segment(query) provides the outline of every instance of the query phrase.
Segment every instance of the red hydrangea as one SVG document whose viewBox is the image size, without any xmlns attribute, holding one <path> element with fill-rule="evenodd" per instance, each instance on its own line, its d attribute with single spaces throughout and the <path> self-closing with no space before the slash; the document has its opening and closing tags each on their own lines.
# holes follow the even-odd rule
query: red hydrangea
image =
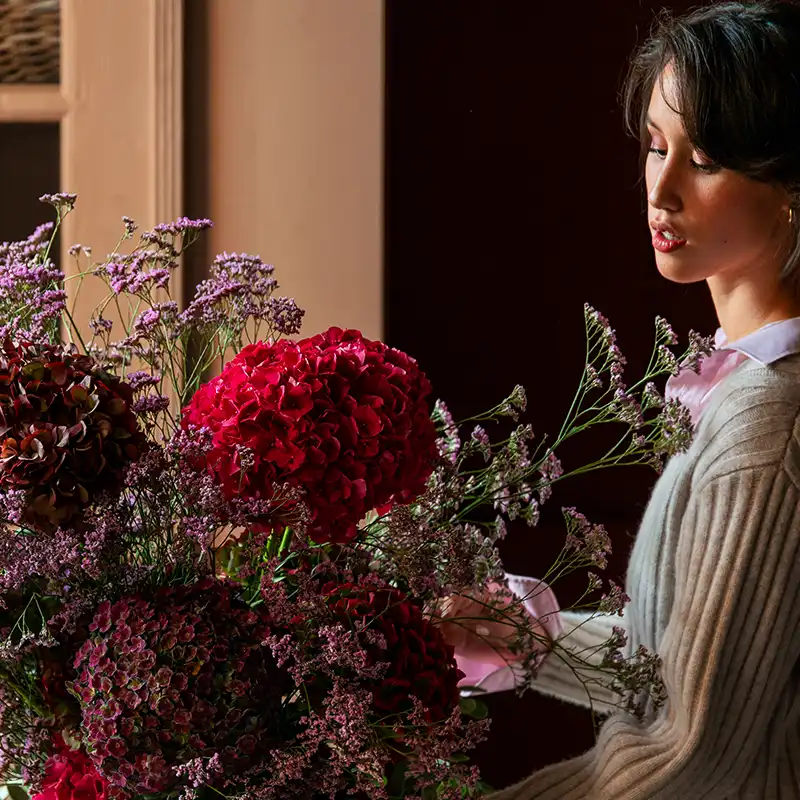
<svg viewBox="0 0 800 800">
<path fill-rule="evenodd" d="M 286 692 L 288 676 L 276 667 L 270 649 L 262 643 L 271 633 L 265 610 L 254 611 L 235 598 L 235 584 L 208 578 L 191 585 L 161 589 L 153 599 L 134 596 L 100 604 L 89 627 L 90 635 L 73 658 L 76 677 L 67 687 L 79 699 L 82 715 L 82 733 L 88 752 L 101 773 L 130 797 L 169 790 L 185 782 L 174 769 L 193 760 L 219 756 L 222 777 L 236 774 L 262 760 L 277 738 L 281 697 Z"/>
<path fill-rule="evenodd" d="M 16 344 L 7 339 L 0 350 L 0 488 L 23 491 L 23 515 L 27 523 L 48 530 L 68 521 L 100 492 L 121 488 L 125 467 L 137 458 L 147 443 L 131 408 L 132 392 L 130 385 L 100 371 L 91 358 L 54 345 Z"/>
<path fill-rule="evenodd" d="M 438 721 L 448 717 L 459 701 L 458 683 L 465 675 L 458 668 L 452 647 L 446 643 L 438 627 L 425 617 L 421 609 L 395 588 L 377 588 L 364 584 L 347 583 L 325 587 L 324 592 L 341 623 L 364 633 L 362 644 L 374 663 L 388 662 L 388 670 L 373 688 L 373 703 L 383 713 L 403 713 L 413 710 L 412 697 L 416 697 L 426 709 L 428 721 Z"/>
<path fill-rule="evenodd" d="M 93 763 L 84 750 L 70 748 L 64 741 L 60 734 L 56 734 L 53 741 L 54 751 L 45 764 L 45 773 L 41 792 L 35 795 L 33 800 L 108 800 L 111 796 L 109 792 L 109 784 L 97 771 Z"/>
<path fill-rule="evenodd" d="M 409 502 L 423 491 L 436 459 L 435 432 L 428 404 L 431 385 L 413 358 L 380 342 L 367 340 L 357 331 L 334 328 L 299 342 L 282 340 L 273 344 L 259 343 L 245 347 L 216 378 L 201 387 L 184 411 L 183 425 L 210 428 L 213 440 L 205 461 L 228 497 L 269 500 L 277 483 L 303 488 L 310 513 L 309 535 L 318 542 L 352 540 L 365 513 L 390 502 Z"/>
</svg>

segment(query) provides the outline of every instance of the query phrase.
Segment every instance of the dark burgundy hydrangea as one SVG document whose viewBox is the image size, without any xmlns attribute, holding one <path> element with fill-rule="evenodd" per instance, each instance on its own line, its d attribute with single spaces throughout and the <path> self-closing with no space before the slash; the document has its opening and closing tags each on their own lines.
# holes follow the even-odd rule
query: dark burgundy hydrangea
<svg viewBox="0 0 800 800">
<path fill-rule="evenodd" d="M 374 663 L 388 662 L 388 670 L 373 688 L 374 706 L 383 713 L 403 713 L 413 710 L 412 697 L 416 697 L 425 708 L 428 721 L 439 721 L 449 716 L 459 701 L 458 683 L 465 675 L 457 667 L 453 648 L 446 643 L 438 627 L 424 616 L 421 609 L 398 590 L 391 588 L 377 588 L 362 584 L 347 583 L 339 585 L 332 584 L 324 589 L 340 622 L 354 630 L 365 632 L 362 643 Z"/>
<path fill-rule="evenodd" d="M 127 465 L 138 458 L 147 443 L 132 409 L 132 390 L 126 383 L 101 371 L 90 357 L 73 353 L 59 346 L 23 343 L 19 345 L 6 339 L 0 351 L 0 489 L 24 491 L 23 514 L 28 524 L 48 530 L 68 521 L 100 492 L 119 490 Z"/>
<path fill-rule="evenodd" d="M 436 460 L 435 433 L 428 404 L 431 385 L 414 360 L 402 352 L 362 337 L 358 331 L 332 328 L 322 334 L 296 342 L 282 340 L 272 344 L 259 343 L 245 347 L 218 377 L 201 387 L 183 413 L 183 426 L 207 427 L 213 434 L 212 444 L 205 461 L 229 498 L 270 499 L 276 486 L 283 483 L 303 488 L 310 513 L 309 535 L 317 541 L 345 542 L 356 536 L 357 525 L 366 512 L 390 502 L 408 502 L 422 492 Z"/>
<path fill-rule="evenodd" d="M 182 783 L 174 768 L 196 759 L 218 756 L 221 777 L 235 775 L 262 759 L 277 739 L 280 699 L 287 689 L 287 675 L 276 667 L 269 648 L 262 644 L 271 632 L 265 611 L 254 611 L 236 599 L 234 583 L 209 578 L 192 585 L 162 589 L 152 600 L 137 596 L 101 604 L 96 610 L 88 638 L 74 657 L 75 680 L 68 687 L 79 700 L 82 714 L 82 735 L 89 753 L 101 774 L 136 798 L 144 793 L 166 791 Z"/>
</svg>

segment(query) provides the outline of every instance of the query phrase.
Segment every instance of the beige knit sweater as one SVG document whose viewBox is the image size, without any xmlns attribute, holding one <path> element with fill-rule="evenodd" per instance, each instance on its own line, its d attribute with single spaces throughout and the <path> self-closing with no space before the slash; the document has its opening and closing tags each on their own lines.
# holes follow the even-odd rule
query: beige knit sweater
<svg viewBox="0 0 800 800">
<path fill-rule="evenodd" d="M 800 800 L 800 424 L 800 356 L 791 356 L 767 368 L 748 360 L 717 387 L 696 431 L 691 450 L 671 460 L 653 491 L 630 559 L 626 590 L 632 599 L 623 616 L 632 649 L 641 644 L 661 654 L 668 700 L 663 709 L 642 721 L 615 709 L 603 724 L 595 747 L 581 756 L 544 768 L 515 786 L 492 795 L 493 800 L 582 800 Z M 536 681 L 537 690 L 588 705 L 586 691 L 563 660 L 550 656 Z M 596 646 L 608 636 L 620 617 L 585 620 L 577 614 L 563 614 L 574 634 L 564 643 L 579 649 Z M 615 701 L 609 690 L 595 686 L 591 693 L 600 700 Z M 538 735 L 547 735 L 543 722 Z"/>
</svg>

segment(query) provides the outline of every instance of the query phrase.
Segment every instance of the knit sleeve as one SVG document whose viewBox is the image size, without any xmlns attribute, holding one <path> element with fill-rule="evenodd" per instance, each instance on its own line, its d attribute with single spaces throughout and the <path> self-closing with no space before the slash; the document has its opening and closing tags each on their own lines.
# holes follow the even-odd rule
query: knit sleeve
<svg viewBox="0 0 800 800">
<path fill-rule="evenodd" d="M 781 464 L 750 461 L 745 469 L 729 465 L 726 475 L 718 471 L 696 486 L 680 524 L 672 608 L 659 651 L 668 699 L 658 714 L 642 723 L 623 712 L 615 712 L 602 727 L 595 747 L 581 756 L 545 768 L 515 786 L 491 796 L 498 800 L 587 800 L 693 800 L 737 795 L 766 739 L 770 723 L 800 654 L 800 504 L 793 464 L 798 462 L 796 454 Z"/>
<path fill-rule="evenodd" d="M 607 651 L 605 644 L 612 635 L 614 626 L 624 628 L 624 620 L 616 615 L 561 611 L 559 615 L 564 630 L 558 638 L 560 646 L 546 656 L 534 680 L 528 686 L 541 694 L 589 709 L 598 714 L 610 714 L 619 704 L 622 698 L 599 678 L 596 670 L 587 669 L 586 664 L 599 665 Z M 463 694 L 471 696 L 511 690 L 520 687 L 525 679 L 525 672 L 515 663 L 492 671 L 475 683 L 476 690 L 464 689 Z"/>
<path fill-rule="evenodd" d="M 598 666 L 606 653 L 604 645 L 612 635 L 614 626 L 624 628 L 624 619 L 615 615 L 565 611 L 560 613 L 565 632 L 559 639 L 560 647 L 548 655 L 540 668 L 536 678 L 531 684 L 531 688 L 544 695 L 555 697 L 567 702 L 589 708 L 598 713 L 605 714 L 611 713 L 620 702 L 621 698 L 581 664 L 586 662 Z"/>
</svg>

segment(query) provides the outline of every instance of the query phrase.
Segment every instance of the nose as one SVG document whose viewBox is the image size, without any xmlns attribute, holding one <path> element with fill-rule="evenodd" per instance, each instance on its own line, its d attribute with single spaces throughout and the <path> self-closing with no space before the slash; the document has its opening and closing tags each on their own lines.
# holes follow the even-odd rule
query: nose
<svg viewBox="0 0 800 800">
<path fill-rule="evenodd" d="M 653 168 L 655 172 L 654 179 L 648 194 L 648 202 L 655 208 L 660 210 L 679 211 L 682 206 L 679 169 L 670 154 L 666 159 Z"/>
</svg>

